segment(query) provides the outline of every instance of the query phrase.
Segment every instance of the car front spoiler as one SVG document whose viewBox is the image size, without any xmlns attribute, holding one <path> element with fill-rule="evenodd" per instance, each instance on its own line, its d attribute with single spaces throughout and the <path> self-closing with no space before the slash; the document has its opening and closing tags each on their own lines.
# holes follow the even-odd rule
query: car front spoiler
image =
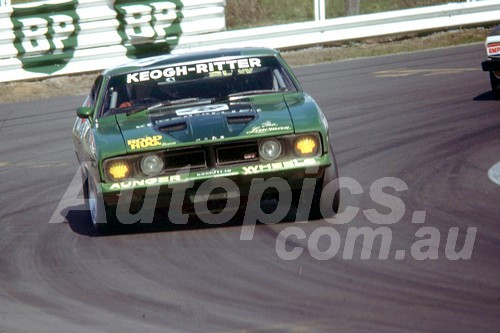
<svg viewBox="0 0 500 333">
<path fill-rule="evenodd" d="M 163 187 L 167 186 L 173 188 L 177 185 L 181 185 L 189 182 L 200 183 L 213 178 L 224 177 L 232 180 L 237 184 L 241 184 L 245 182 L 250 182 L 254 178 L 260 178 L 277 177 L 289 180 L 294 179 L 301 180 L 306 177 L 320 177 L 324 169 L 334 163 L 333 157 L 329 153 L 319 157 L 302 159 L 296 159 L 273 163 L 263 163 L 252 165 L 235 166 L 219 170 L 192 171 L 187 173 L 162 177 L 156 177 L 140 180 L 131 180 L 118 183 L 100 183 L 100 192 L 104 195 L 118 194 L 124 190 L 128 191 L 133 190 L 144 190 L 151 187 Z M 311 173 L 306 170 L 317 170 Z"/>
<path fill-rule="evenodd" d="M 489 60 L 482 62 L 482 69 L 483 71 L 494 72 L 500 72 L 500 59 L 498 60 Z"/>
</svg>

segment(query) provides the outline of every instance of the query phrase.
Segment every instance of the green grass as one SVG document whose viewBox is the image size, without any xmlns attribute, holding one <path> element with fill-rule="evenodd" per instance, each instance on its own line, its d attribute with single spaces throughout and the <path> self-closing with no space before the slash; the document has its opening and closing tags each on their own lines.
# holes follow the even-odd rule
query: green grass
<svg viewBox="0 0 500 333">
<path fill-rule="evenodd" d="M 288 23 L 310 21 L 314 19 L 314 0 L 227 0 L 226 17 L 228 30 Z M 442 4 L 452 2 L 462 1 L 460 0 L 361 0 L 360 11 L 361 14 L 380 12 L 392 10 L 404 9 Z M 332 18 L 344 16 L 345 9 L 344 4 L 344 0 L 326 0 L 326 13 L 327 18 Z"/>
<path fill-rule="evenodd" d="M 388 0 L 382 1 L 370 1 L 372 0 L 366 1 L 361 1 L 361 14 L 380 12 L 393 10 L 413 8 L 420 7 L 436 5 L 454 2 L 460 2 L 460 0 L 398 0 L 392 1 Z"/>
<path fill-rule="evenodd" d="M 317 47 L 293 51 L 281 52 L 285 59 L 291 66 L 298 66 L 349 59 L 418 51 L 467 44 L 480 42 L 483 43 L 489 32 L 489 28 L 478 27 L 448 31 L 444 32 L 417 34 L 410 34 L 395 36 L 391 36 L 368 39 L 362 42 L 340 43 L 334 46 Z"/>
<path fill-rule="evenodd" d="M 36 2 L 41 0 L 11 0 L 11 4 L 13 5 L 25 3 L 32 2 Z"/>
</svg>

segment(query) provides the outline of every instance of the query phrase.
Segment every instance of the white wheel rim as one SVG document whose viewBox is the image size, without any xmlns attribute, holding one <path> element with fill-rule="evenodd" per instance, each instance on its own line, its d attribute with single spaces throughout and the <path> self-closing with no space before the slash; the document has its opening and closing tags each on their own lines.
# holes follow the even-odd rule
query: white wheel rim
<svg viewBox="0 0 500 333">
<path fill-rule="evenodd" d="M 89 182 L 89 188 L 90 186 L 89 193 L 89 207 L 92 221 L 94 225 L 97 223 L 97 197 L 95 191 L 95 189 L 91 180 Z"/>
</svg>

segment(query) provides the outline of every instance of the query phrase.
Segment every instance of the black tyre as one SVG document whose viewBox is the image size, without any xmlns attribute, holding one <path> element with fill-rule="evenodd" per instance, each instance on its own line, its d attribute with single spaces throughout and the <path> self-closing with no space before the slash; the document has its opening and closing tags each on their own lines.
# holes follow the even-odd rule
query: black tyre
<svg viewBox="0 0 500 333">
<path fill-rule="evenodd" d="M 494 72 L 489 72 L 490 74 L 490 81 L 492 89 L 494 95 L 497 100 L 500 100 L 500 79 L 495 76 Z"/>
<path fill-rule="evenodd" d="M 104 201 L 101 194 L 98 193 L 97 189 L 93 180 L 88 177 L 86 181 L 88 197 L 85 201 L 86 205 L 89 212 L 90 218 L 91 223 L 94 230 L 97 234 L 109 234 L 113 232 L 114 224 L 114 220 L 109 216 L 108 212 L 109 208 Z"/>
<path fill-rule="evenodd" d="M 324 176 L 317 181 L 312 197 L 311 208 L 308 215 L 308 220 L 315 220 L 333 217 L 338 212 L 340 204 L 340 191 L 337 190 L 339 188 L 338 183 L 338 171 L 335 158 L 333 155 L 333 162 L 324 172 Z M 293 191 L 293 200 L 295 205 L 299 208 L 300 200 L 306 200 L 300 197 L 301 195 L 301 190 Z M 299 210 L 297 213 L 297 220 L 304 218 Z M 333 182 L 334 184 L 328 185 Z"/>
</svg>

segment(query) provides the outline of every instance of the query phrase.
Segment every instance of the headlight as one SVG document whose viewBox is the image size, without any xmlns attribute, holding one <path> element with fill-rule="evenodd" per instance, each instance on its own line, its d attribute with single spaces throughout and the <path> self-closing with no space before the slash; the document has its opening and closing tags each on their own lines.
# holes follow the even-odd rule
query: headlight
<svg viewBox="0 0 500 333">
<path fill-rule="evenodd" d="M 281 154 L 282 150 L 282 146 L 281 143 L 277 140 L 273 139 L 269 139 L 261 142 L 259 149 L 260 155 L 263 159 L 268 160 L 274 160 L 278 158 Z"/>
<path fill-rule="evenodd" d="M 155 176 L 157 175 L 163 170 L 164 164 L 163 160 L 157 155 L 147 155 L 142 158 L 141 163 L 141 169 L 143 173 L 149 176 Z"/>
<path fill-rule="evenodd" d="M 113 181 L 121 180 L 127 178 L 130 172 L 130 168 L 128 164 L 124 161 L 118 160 L 119 161 L 114 161 L 108 164 L 107 166 L 107 170 L 108 174 Z"/>
<path fill-rule="evenodd" d="M 316 137 L 312 136 L 303 136 L 301 137 L 295 141 L 295 145 L 294 146 L 296 153 L 300 156 L 312 156 L 318 154 L 319 144 Z"/>
</svg>

